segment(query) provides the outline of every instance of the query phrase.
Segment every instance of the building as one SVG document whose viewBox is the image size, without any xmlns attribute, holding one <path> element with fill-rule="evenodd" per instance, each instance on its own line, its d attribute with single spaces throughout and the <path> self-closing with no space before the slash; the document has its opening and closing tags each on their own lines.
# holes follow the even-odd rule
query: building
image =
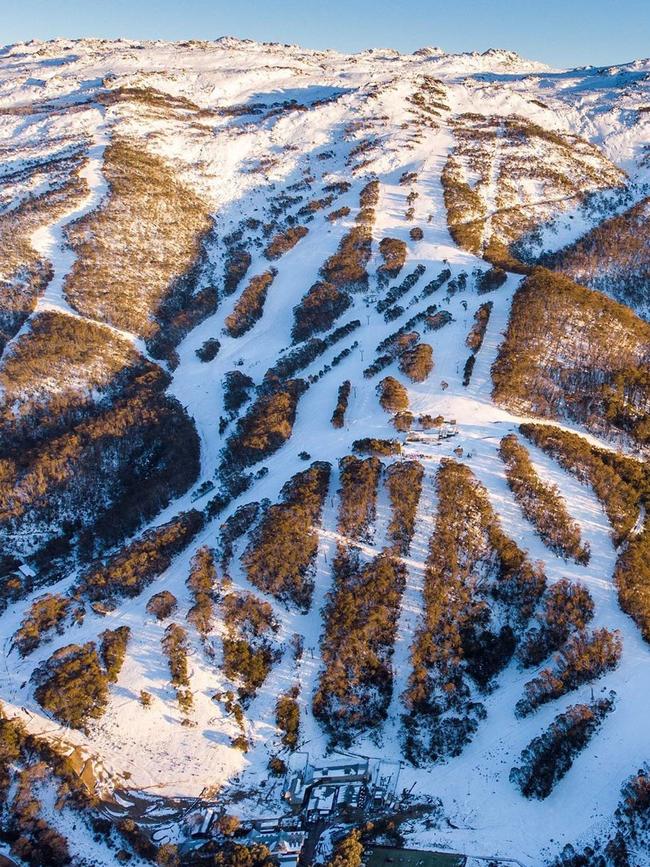
<svg viewBox="0 0 650 867">
<path fill-rule="evenodd" d="M 253 830 L 249 836 L 247 842 L 259 844 L 266 846 L 275 860 L 285 867 L 296 867 L 304 844 L 308 834 L 303 831 L 286 831 L 282 830 L 272 831 L 265 831 Z"/>
</svg>

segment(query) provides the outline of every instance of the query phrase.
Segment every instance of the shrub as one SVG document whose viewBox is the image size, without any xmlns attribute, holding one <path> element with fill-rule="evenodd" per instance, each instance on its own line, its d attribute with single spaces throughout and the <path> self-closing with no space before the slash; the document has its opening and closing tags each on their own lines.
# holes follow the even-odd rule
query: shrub
<svg viewBox="0 0 650 867">
<path fill-rule="evenodd" d="M 233 294 L 239 284 L 245 275 L 251 263 L 251 255 L 245 249 L 235 248 L 229 252 L 225 262 L 224 289 L 224 294 L 229 295 Z"/>
<path fill-rule="evenodd" d="M 283 733 L 281 739 L 283 744 L 293 750 L 297 747 L 298 743 L 300 720 L 300 709 L 296 697 L 297 691 L 294 689 L 289 692 L 278 697 L 275 708 L 276 724 Z"/>
<path fill-rule="evenodd" d="M 462 383 L 464 387 L 468 387 L 471 380 L 472 375 L 476 360 L 475 354 L 471 354 L 467 359 L 464 366 L 463 371 L 463 378 Z"/>
<path fill-rule="evenodd" d="M 368 534 L 370 526 L 374 520 L 376 507 L 377 487 L 382 467 L 378 458 L 370 457 L 364 460 L 348 454 L 339 461 L 341 487 L 339 491 L 340 498 L 338 524 L 339 532 L 355 540 L 360 539 Z"/>
<path fill-rule="evenodd" d="M 336 406 L 333 412 L 331 420 L 332 426 L 336 428 L 342 428 L 344 425 L 345 415 L 348 405 L 349 396 L 351 391 L 351 384 L 349 380 L 346 380 L 339 386 Z"/>
<path fill-rule="evenodd" d="M 268 290 L 278 272 L 274 268 L 252 278 L 237 301 L 232 312 L 224 320 L 225 329 L 231 337 L 240 337 L 253 327 L 258 320 L 262 317 Z"/>
<path fill-rule="evenodd" d="M 591 633 L 581 632 L 571 636 L 559 653 L 553 668 L 546 668 L 536 677 L 525 685 L 523 698 L 518 701 L 515 709 L 518 717 L 527 716 L 543 704 L 553 700 L 597 678 L 616 667 L 620 658 L 622 645 L 619 633 L 600 628 Z"/>
<path fill-rule="evenodd" d="M 189 646 L 186 631 L 178 623 L 171 623 L 165 630 L 161 643 L 163 652 L 166 657 L 171 677 L 171 682 L 175 689 L 179 706 L 186 712 L 190 710 L 193 702 L 192 695 L 188 688 L 190 684 L 188 662 L 188 652 Z"/>
<path fill-rule="evenodd" d="M 302 341 L 310 337 L 316 332 L 322 332 L 328 330 L 333 324 L 351 304 L 351 296 L 334 285 L 321 281 L 314 284 L 298 305 L 293 309 L 294 319 L 292 330 L 292 338 L 294 342 Z"/>
<path fill-rule="evenodd" d="M 413 414 L 409 411 L 402 411 L 394 415 L 391 422 L 397 431 L 404 432 L 411 430 L 413 424 L 414 418 Z"/>
<path fill-rule="evenodd" d="M 406 245 L 402 240 L 386 237 L 379 242 L 379 252 L 383 260 L 382 264 L 378 267 L 378 276 L 381 282 L 396 278 L 404 265 L 407 251 Z"/>
<path fill-rule="evenodd" d="M 327 215 L 327 220 L 331 222 L 335 222 L 336 220 L 341 219 L 349 215 L 351 211 L 349 207 L 343 206 L 331 212 Z"/>
<path fill-rule="evenodd" d="M 390 456 L 401 453 L 401 443 L 397 440 L 391 440 L 371 438 L 356 439 L 352 444 L 352 450 L 358 453 L 375 454 Z"/>
<path fill-rule="evenodd" d="M 241 684 L 238 689 L 239 698 L 244 702 L 253 698 L 266 679 L 274 662 L 277 658 L 277 654 L 269 640 L 269 633 L 277 632 L 278 626 L 269 603 L 260 600 L 251 594 L 230 593 L 222 600 L 227 634 L 223 641 L 223 670 L 228 678 L 240 680 Z"/>
<path fill-rule="evenodd" d="M 480 351 L 484 338 L 493 305 L 491 301 L 483 304 L 478 308 L 474 315 L 474 324 L 466 339 L 466 344 L 475 354 Z"/>
<path fill-rule="evenodd" d="M 397 380 L 391 376 L 387 376 L 377 385 L 377 392 L 379 396 L 379 401 L 382 408 L 388 412 L 396 412 L 408 409 L 408 393 L 404 386 Z"/>
<path fill-rule="evenodd" d="M 254 382 L 250 377 L 238 370 L 234 370 L 226 373 L 224 377 L 223 386 L 223 390 L 224 396 L 223 401 L 225 410 L 231 414 L 236 414 L 243 405 L 249 400 L 251 391 L 254 387 Z"/>
<path fill-rule="evenodd" d="M 170 591 L 165 590 L 153 595 L 149 600 L 146 607 L 147 612 L 155 617 L 160 621 L 165 619 L 175 612 L 177 605 L 177 599 Z"/>
<path fill-rule="evenodd" d="M 421 382 L 425 381 L 433 369 L 433 351 L 431 345 L 424 343 L 419 343 L 412 348 L 407 349 L 399 356 L 399 364 L 400 370 L 414 382 Z"/>
<path fill-rule="evenodd" d="M 329 463 L 315 462 L 310 468 L 294 475 L 281 491 L 282 502 L 268 508 L 242 557 L 242 563 L 248 579 L 252 584 L 286 602 L 290 601 L 305 611 L 309 608 L 313 587 L 312 569 L 318 549 L 318 536 L 317 529 L 328 488 L 331 469 Z"/>
<path fill-rule="evenodd" d="M 613 698 L 597 700 L 588 705 L 582 704 L 570 706 L 565 712 L 558 715 L 547 729 L 540 735 L 533 739 L 523 751 L 520 759 L 521 765 L 512 769 L 510 773 L 510 781 L 519 787 L 525 797 L 543 799 L 549 796 L 556 783 L 568 773 L 577 754 L 586 748 L 607 714 L 613 710 L 614 705 Z"/>
<path fill-rule="evenodd" d="M 99 718 L 104 712 L 108 699 L 108 679 L 101 666 L 94 643 L 90 642 L 83 645 L 71 644 L 61 648 L 35 669 L 31 678 L 35 686 L 34 695 L 40 706 L 61 723 L 70 727 L 87 731 L 90 720 Z"/>
<path fill-rule="evenodd" d="M 38 647 L 54 629 L 59 635 L 63 633 L 64 625 L 71 608 L 73 599 L 57 594 L 46 594 L 34 601 L 14 636 L 13 641 L 22 657 L 26 656 Z"/>
<path fill-rule="evenodd" d="M 107 677 L 110 682 L 116 682 L 122 668 L 131 631 L 128 626 L 120 626 L 113 630 L 106 630 L 100 634 L 100 656 L 106 670 Z"/>
<path fill-rule="evenodd" d="M 421 241 L 423 238 L 423 230 L 419 227 L 413 227 L 409 233 L 410 238 L 415 242 Z"/>
<path fill-rule="evenodd" d="M 300 239 L 304 237 L 309 231 L 305 226 L 289 227 L 287 230 L 276 234 L 267 246 L 264 252 L 265 257 L 270 260 L 276 260 L 286 253 L 296 245 Z"/>
<path fill-rule="evenodd" d="M 186 582 L 194 601 L 194 605 L 188 610 L 187 619 L 197 630 L 202 635 L 206 635 L 211 629 L 214 610 L 213 596 L 217 579 L 217 574 L 214 559 L 214 553 L 210 548 L 203 546 L 196 551 L 192 558 L 190 566 L 190 573 Z"/>
<path fill-rule="evenodd" d="M 479 274 L 476 280 L 476 286 L 478 294 L 483 294 L 497 290 L 507 281 L 507 275 L 506 271 L 499 267 L 495 266 L 486 271 Z"/>
<path fill-rule="evenodd" d="M 215 359 L 221 347 L 220 341 L 215 338 L 208 338 L 196 351 L 196 356 L 203 362 L 209 362 Z"/>
<path fill-rule="evenodd" d="M 506 475 L 508 484 L 527 519 L 533 523 L 542 539 L 549 548 L 562 556 L 573 559 L 578 563 L 585 565 L 589 562 L 590 553 L 588 545 L 582 543 L 579 525 L 572 519 L 557 487 L 544 483 L 535 470 L 526 449 L 520 444 L 515 435 L 508 435 L 501 440 L 499 453 L 506 466 Z"/>
</svg>

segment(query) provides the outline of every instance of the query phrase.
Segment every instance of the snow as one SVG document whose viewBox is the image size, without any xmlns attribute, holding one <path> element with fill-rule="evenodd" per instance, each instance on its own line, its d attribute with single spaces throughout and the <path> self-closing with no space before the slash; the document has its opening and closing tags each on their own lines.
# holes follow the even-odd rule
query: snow
<svg viewBox="0 0 650 867">
<path fill-rule="evenodd" d="M 505 531 L 535 560 L 542 560 L 551 582 L 565 576 L 586 583 L 596 603 L 595 625 L 621 630 L 624 654 L 618 668 L 593 685 L 594 692 L 616 690 L 616 709 L 547 800 L 527 802 L 507 778 L 523 747 L 569 704 L 590 698 L 591 684 L 519 721 L 512 709 L 531 675 L 511 664 L 485 701 L 488 717 L 460 757 L 430 768 L 403 767 L 400 787 L 441 798 L 447 822 L 434 830 L 418 824 L 409 829 L 409 843 L 480 855 L 496 853 L 534 867 L 570 842 L 587 841 L 611 819 L 622 781 L 648 757 L 643 723 L 650 710 L 648 651 L 631 620 L 619 608 L 612 579 L 615 556 L 607 520 L 594 494 L 535 448 L 529 449 L 541 477 L 558 485 L 593 552 L 587 567 L 563 561 L 546 549 L 511 496 L 497 450 L 500 438 L 526 419 L 492 403 L 490 375 L 520 277 L 512 273 L 501 289 L 480 298 L 473 288 L 472 271 L 487 264 L 454 246 L 448 232 L 439 176 L 454 138 L 448 125 L 403 129 L 411 117 L 406 99 L 423 73 L 440 78 L 448 89 L 451 113 L 516 114 L 588 137 L 641 185 L 648 175 L 635 161 L 647 134 L 647 120 L 632 126 L 619 122 L 619 102 L 642 104 L 650 98 L 640 84 L 650 70 L 647 60 L 608 71 L 555 71 L 503 51 L 455 55 L 428 48 L 409 56 L 381 50 L 350 56 L 227 38 L 213 43 L 182 44 L 61 40 L 12 46 L 0 54 L 0 107 L 59 99 L 62 105 L 107 86 L 153 87 L 211 110 L 247 102 L 313 102 L 335 94 L 338 98 L 306 111 L 265 118 L 151 116 L 119 105 L 105 110 L 93 106 L 68 117 L 88 138 L 83 175 L 90 189 L 85 200 L 32 236 L 33 247 L 53 264 L 54 275 L 36 308 L 77 316 L 64 295 L 65 279 L 75 261 L 64 232 L 70 223 L 99 206 L 108 192 L 102 171 L 103 151 L 115 129 L 133 136 L 171 162 L 184 182 L 210 203 L 220 239 L 249 217 L 263 219 L 266 200 L 311 172 L 316 180 L 305 199 L 318 198 L 322 186 L 338 176 L 353 181 L 351 190 L 331 205 L 352 207 L 350 217 L 332 224 L 317 212 L 305 238 L 279 260 L 262 319 L 240 339 L 223 334 L 223 324 L 239 296 L 223 299 L 217 311 L 183 338 L 169 389 L 193 419 L 201 440 L 201 483 L 213 479 L 220 460 L 221 381 L 228 370 L 239 369 L 258 382 L 290 342 L 293 308 L 318 277 L 318 269 L 353 223 L 365 172 L 352 175 L 345 159 L 363 136 L 382 136 L 370 169 L 382 182 L 373 238 L 396 237 L 408 242 L 408 258 L 397 283 L 421 263 L 427 272 L 401 301 L 404 306 L 445 267 L 468 274 L 468 289 L 448 297 L 446 286 L 388 324 L 361 293 L 337 325 L 359 318 L 363 326 L 329 350 L 298 375 L 314 374 L 354 340 L 360 346 L 302 396 L 292 438 L 262 464 L 270 471 L 205 529 L 149 588 L 104 617 L 92 613 L 21 661 L 10 641 L 33 597 L 11 605 L 0 618 L 5 664 L 0 670 L 0 699 L 31 728 L 82 746 L 105 770 L 107 783 L 176 798 L 220 790 L 224 799 L 250 787 L 259 795 L 230 806 L 249 816 L 283 810 L 276 788 L 261 789 L 269 756 L 280 749 L 273 714 L 276 696 L 300 682 L 301 744 L 316 760 L 327 753 L 327 741 L 310 708 L 320 669 L 321 613 L 332 584 L 331 565 L 337 545 L 337 462 L 360 436 L 395 436 L 373 392 L 379 378 L 364 380 L 362 370 L 376 357 L 375 346 L 419 310 L 433 303 L 454 317 L 441 330 L 421 334 L 433 346 L 435 369 L 425 383 L 408 385 L 411 411 L 455 419 L 458 435 L 448 440 L 405 443 L 404 454 L 422 461 L 425 471 L 393 659 L 394 691 L 385 726 L 355 743 L 352 751 L 400 759 L 401 696 L 409 674 L 409 648 L 421 615 L 424 566 L 435 515 L 434 475 L 439 462 L 460 446 L 467 464 L 485 486 Z M 246 712 L 246 732 L 253 746 L 246 756 L 229 745 L 239 730 L 212 695 L 232 687 L 218 667 L 220 622 L 209 639 L 214 657 L 191 630 L 192 727 L 183 726 L 160 643 L 165 626 L 145 613 L 151 594 L 168 588 L 180 601 L 174 619 L 182 623 L 192 602 L 185 586 L 191 556 L 200 545 L 218 545 L 218 527 L 241 503 L 277 497 L 286 479 L 305 466 L 297 455 L 303 450 L 333 467 L 320 529 L 313 604 L 306 615 L 287 608 L 250 586 L 238 561 L 247 539 L 237 544 L 230 574 L 235 590 L 252 591 L 271 602 L 285 651 Z M 94 640 L 101 630 L 123 624 L 132 627 L 128 655 L 105 716 L 85 735 L 64 729 L 46 716 L 33 699 L 28 678 L 36 665 L 65 643 Z M 466 336 L 478 306 L 489 299 L 494 304 L 469 387 L 462 386 Z M 13 145 L 19 149 L 61 132 L 62 119 L 44 121 L 27 116 Z M 387 494 L 381 487 L 372 545 L 361 546 L 366 557 L 381 551 L 389 518 Z M 344 428 L 337 430 L 328 423 L 343 379 L 354 383 Z M 597 220 L 582 210 L 579 219 L 557 226 L 551 244 L 560 246 Z M 417 170 L 415 220 L 405 219 L 407 189 L 398 183 L 402 172 Z M 200 363 L 195 351 L 211 336 L 220 339 L 222 349 L 211 363 Z M 190 490 L 155 517 L 154 526 L 192 506 Z M 496 207 L 498 158 L 496 153 L 487 196 L 490 214 Z M 304 637 L 304 657 L 296 664 L 287 642 L 295 632 Z M 249 173 L 250 166 L 271 153 L 279 162 L 265 174 Z M 247 279 L 269 267 L 255 246 Z M 16 133 L 16 119 L 0 118 L 0 139 L 9 139 Z M 612 446 L 573 425 L 561 425 L 604 447 Z M 424 240 L 412 244 L 407 233 L 414 224 L 423 227 Z M 343 133 L 353 119 L 364 125 L 356 139 Z M 141 689 L 153 694 L 152 706 L 145 710 L 137 700 Z M 71 573 L 50 590 L 66 591 L 76 577 Z M 217 241 L 209 256 L 218 269 L 223 250 Z M 117 331 L 144 354 L 141 340 Z M 315 159 L 323 149 L 335 152 L 331 160 Z M 394 364 L 384 372 L 404 380 Z"/>
</svg>

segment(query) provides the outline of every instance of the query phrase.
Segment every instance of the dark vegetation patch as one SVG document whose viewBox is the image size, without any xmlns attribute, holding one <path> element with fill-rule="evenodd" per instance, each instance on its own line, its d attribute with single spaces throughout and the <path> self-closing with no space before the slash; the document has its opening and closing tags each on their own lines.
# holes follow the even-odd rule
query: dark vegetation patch
<svg viewBox="0 0 650 867">
<path fill-rule="evenodd" d="M 0 481 L 0 533 L 19 538 L 27 525 L 45 575 L 76 555 L 83 562 L 101 554 L 108 545 L 117 544 L 176 497 L 184 493 L 197 478 L 199 467 L 199 442 L 194 426 L 179 403 L 164 393 L 170 381 L 166 373 L 134 352 L 129 343 L 112 335 L 107 329 L 74 317 L 49 312 L 33 318 L 30 328 L 15 345 L 15 351 L 5 358 L 0 375 L 4 401 L 0 408 L 2 477 Z"/>
<path fill-rule="evenodd" d="M 614 698 L 596 700 L 589 704 L 580 704 L 571 706 L 563 713 L 559 714 L 542 734 L 534 738 L 522 752 L 519 766 L 511 769 L 510 776 L 511 782 L 517 785 L 525 797 L 542 800 L 550 795 L 554 787 L 569 771 L 576 756 L 586 748 L 605 718 L 614 708 Z"/>
<path fill-rule="evenodd" d="M 392 656 L 400 602 L 406 578 L 406 569 L 400 560 L 385 552 L 363 566 L 354 553 L 340 548 L 334 564 L 334 589 L 328 596 L 325 612 L 325 628 L 320 647 L 324 666 L 313 701 L 313 712 L 329 734 L 331 743 L 349 746 L 355 734 L 379 726 L 386 716 L 392 690 L 392 672 L 390 661 Z"/>
<path fill-rule="evenodd" d="M 387 376 L 377 385 L 377 392 L 380 404 L 385 411 L 390 412 L 397 412 L 403 410 L 407 410 L 409 405 L 407 390 L 400 382 L 393 377 Z"/>
<path fill-rule="evenodd" d="M 233 294 L 241 281 L 246 274 L 251 264 L 251 255 L 246 249 L 234 247 L 229 252 L 226 257 L 224 269 L 224 294 L 229 295 Z"/>
<path fill-rule="evenodd" d="M 203 527 L 205 519 L 200 511 L 192 510 L 178 516 L 167 523 L 153 529 L 148 530 L 127 546 L 110 557 L 105 564 L 99 563 L 82 575 L 79 581 L 79 588 L 82 594 L 93 600 L 136 596 L 159 575 L 168 568 L 175 556 L 183 550 Z"/>
<path fill-rule="evenodd" d="M 251 393 L 255 386 L 253 379 L 239 370 L 227 371 L 223 380 L 223 401 L 224 409 L 231 415 L 237 414 L 242 407 L 250 398 Z"/>
<path fill-rule="evenodd" d="M 385 237 L 379 243 L 379 252 L 383 260 L 378 268 L 377 272 L 380 283 L 384 283 L 391 279 L 395 279 L 405 264 L 407 249 L 405 242 L 395 238 Z"/>
<path fill-rule="evenodd" d="M 190 571 L 186 583 L 194 602 L 187 614 L 187 619 L 194 627 L 201 636 L 207 635 L 212 627 L 217 580 L 217 573 L 214 558 L 214 553 L 208 546 L 203 546 L 196 551 L 192 558 L 190 565 Z"/>
<path fill-rule="evenodd" d="M 298 401 L 308 385 L 300 379 L 285 381 L 275 389 L 259 395 L 246 414 L 239 419 L 235 432 L 228 439 L 224 451 L 223 466 L 228 469 L 248 467 L 262 460 L 275 452 L 290 438 L 295 420 Z"/>
<path fill-rule="evenodd" d="M 317 332 L 327 331 L 351 304 L 351 299 L 348 293 L 342 291 L 335 286 L 321 281 L 314 284 L 293 311 L 294 317 L 294 323 L 292 329 L 292 338 L 294 342 L 302 341 L 310 337 Z"/>
<path fill-rule="evenodd" d="M 254 533 L 241 561 L 249 580 L 252 584 L 286 602 L 291 602 L 306 612 L 309 608 L 314 585 L 312 573 L 318 548 L 318 534 L 317 529 L 328 488 L 331 466 L 324 462 L 314 462 L 310 468 L 295 475 L 281 490 L 281 502 L 268 508 Z"/>
<path fill-rule="evenodd" d="M 544 269 L 535 269 L 532 275 L 522 283 L 514 298 L 508 329 L 492 371 L 494 385 L 493 396 L 497 402 L 550 418 L 568 418 L 597 433 L 626 435 L 641 444 L 650 442 L 650 326 L 625 307 L 600 294 Z"/>
<path fill-rule="evenodd" d="M 274 268 L 252 278 L 238 299 L 231 314 L 225 317 L 224 323 L 226 332 L 232 337 L 240 337 L 254 326 L 262 317 L 268 290 L 277 273 Z"/>
<path fill-rule="evenodd" d="M 260 600 L 251 593 L 227 593 L 221 603 L 223 609 L 227 633 L 223 640 L 223 670 L 228 678 L 239 682 L 238 693 L 240 700 L 245 704 L 253 698 L 266 679 L 278 655 L 271 639 L 279 627 L 274 617 L 271 605 L 267 602 Z"/>
<path fill-rule="evenodd" d="M 424 265 L 420 264 L 408 275 L 407 275 L 401 283 L 392 287 L 380 301 L 376 305 L 377 312 L 384 313 L 395 304 L 395 302 L 409 292 L 427 270 Z"/>
<path fill-rule="evenodd" d="M 368 277 L 366 266 L 371 256 L 372 229 L 375 219 L 375 208 L 379 195 L 379 182 L 373 179 L 361 190 L 359 202 L 360 208 L 355 220 L 355 226 L 348 231 L 341 240 L 337 252 L 330 257 L 321 268 L 321 273 L 325 281 L 348 291 L 362 291 L 367 287 Z"/>
<path fill-rule="evenodd" d="M 545 544 L 557 554 L 585 566 L 589 561 L 590 553 L 589 546 L 582 542 L 580 529 L 577 523 L 571 516 L 557 486 L 546 483 L 538 476 L 527 451 L 513 433 L 501 439 L 499 453 L 506 466 L 506 476 L 508 484 L 525 516 L 535 527 Z"/>
<path fill-rule="evenodd" d="M 353 540 L 363 540 L 367 538 L 375 518 L 377 491 L 382 465 L 378 458 L 373 456 L 363 459 L 348 454 L 339 461 L 340 479 L 341 487 L 339 491 L 340 501 L 339 505 L 338 528 L 339 533 Z"/>
<path fill-rule="evenodd" d="M 361 323 L 357 318 L 331 331 L 322 338 L 312 337 L 278 359 L 274 365 L 265 373 L 265 381 L 282 380 L 294 375 L 308 366 L 327 350 L 360 327 Z M 337 358 L 345 357 L 348 353 L 344 349 Z M 336 366 L 336 356 L 331 365 Z"/>
<path fill-rule="evenodd" d="M 352 445 L 353 451 L 364 454 L 379 455 L 387 456 L 396 455 L 401 453 L 401 443 L 397 440 L 392 440 L 372 438 L 364 438 L 353 441 Z"/>
<path fill-rule="evenodd" d="M 204 362 L 209 362 L 215 359 L 221 347 L 220 341 L 215 338 L 209 338 L 196 350 L 196 354 L 200 361 Z"/>
<path fill-rule="evenodd" d="M 560 649 L 573 633 L 584 631 L 593 618 L 594 604 L 588 589 L 583 585 L 563 578 L 548 588 L 543 597 L 540 609 L 535 618 L 536 623 L 527 630 L 518 649 L 518 657 L 524 666 L 529 667 L 539 665 L 552 653 Z"/>
<path fill-rule="evenodd" d="M 487 493 L 466 466 L 444 459 L 436 475 L 438 510 L 425 573 L 424 615 L 411 649 L 412 671 L 404 697 L 407 711 L 403 718 L 406 756 L 417 764 L 459 754 L 476 731 L 486 712 L 475 694 L 490 690 L 496 677 L 513 655 L 520 635 L 544 590 L 545 578 L 540 566 L 531 564 L 524 553 L 504 534 L 490 505 Z"/>
<path fill-rule="evenodd" d="M 275 708 L 276 724 L 282 733 L 281 740 L 283 745 L 294 751 L 298 744 L 300 721 L 300 710 L 297 698 L 299 688 L 296 686 L 278 697 Z"/>
<path fill-rule="evenodd" d="M 414 382 L 422 382 L 426 380 L 434 367 L 432 346 L 426 343 L 418 343 L 414 347 L 404 350 L 399 357 L 399 369 Z"/>
<path fill-rule="evenodd" d="M 122 625 L 113 630 L 105 630 L 100 635 L 100 647 L 99 654 L 107 675 L 109 682 L 116 682 L 118 678 L 125 659 L 128 642 L 130 638 L 131 630 L 128 626 Z"/>
<path fill-rule="evenodd" d="M 241 505 L 235 511 L 219 528 L 220 548 L 220 565 L 222 570 L 227 573 L 230 561 L 233 556 L 235 542 L 239 539 L 253 527 L 260 514 L 269 504 L 266 500 L 261 503 L 255 501 Z"/>
<path fill-rule="evenodd" d="M 388 537 L 398 555 L 403 556 L 407 555 L 413 536 L 417 509 L 421 493 L 424 468 L 419 462 L 412 460 L 395 462 L 389 466 L 386 472 L 386 480 L 392 511 L 391 519 L 388 528 Z"/>
<path fill-rule="evenodd" d="M 75 606 L 72 598 L 58 594 L 52 594 L 48 593 L 34 600 L 13 637 L 13 642 L 22 658 L 26 656 L 55 634 L 61 635 L 69 623 L 70 613 L 78 621 L 83 618 L 83 607 Z"/>
<path fill-rule="evenodd" d="M 552 667 L 545 668 L 524 686 L 524 697 L 517 702 L 515 710 L 517 716 L 522 717 L 529 715 L 539 707 L 566 694 L 614 669 L 618 664 L 622 649 L 622 643 L 619 633 L 605 628 L 599 628 L 589 633 L 585 631 L 577 632 L 570 637 L 557 654 Z"/>
<path fill-rule="evenodd" d="M 474 315 L 474 323 L 466 339 L 466 344 L 472 352 L 478 353 L 482 346 L 493 305 L 491 301 L 481 304 Z"/>
<path fill-rule="evenodd" d="M 178 606 L 178 602 L 175 596 L 168 590 L 163 590 L 153 595 L 148 601 L 146 607 L 146 611 L 160 621 L 165 619 L 175 612 Z"/>
<path fill-rule="evenodd" d="M 264 250 L 264 254 L 266 258 L 272 261 L 278 259 L 296 245 L 302 238 L 308 234 L 308 229 L 303 226 L 291 227 L 275 235 Z"/>
<path fill-rule="evenodd" d="M 83 645 L 70 644 L 58 650 L 36 668 L 31 677 L 34 687 L 34 696 L 43 709 L 49 713 L 58 721 L 73 728 L 87 731 L 90 721 L 102 717 L 108 701 L 108 678 L 101 665 L 94 643 L 90 642 Z"/>
<path fill-rule="evenodd" d="M 192 709 L 193 699 L 190 687 L 189 667 L 188 662 L 189 644 L 187 634 L 184 628 L 177 623 L 170 623 L 166 629 L 161 642 L 163 652 L 167 659 L 171 682 L 175 689 L 178 703 L 181 710 L 187 713 Z"/>
<path fill-rule="evenodd" d="M 339 387 L 337 395 L 337 403 L 333 412 L 331 420 L 332 426 L 336 428 L 342 428 L 344 425 L 346 412 L 348 407 L 348 403 L 351 390 L 351 384 L 349 380 L 345 380 Z"/>
<path fill-rule="evenodd" d="M 144 337 L 153 349 L 163 327 L 168 333 L 177 315 L 184 312 L 189 324 L 197 324 L 189 313 L 197 299 L 195 295 L 195 269 L 200 260 L 203 241 L 213 229 L 207 206 L 178 180 L 171 168 L 160 158 L 149 153 L 139 143 L 114 138 L 104 152 L 103 172 L 109 186 L 109 194 L 102 205 L 70 226 L 66 232 L 77 256 L 65 285 L 65 293 L 71 304 L 82 314 Z M 214 311 L 217 298 L 213 292 L 209 305 L 201 310 L 201 318 Z M 185 329 L 174 328 L 181 337 Z M 141 230 L 146 225 L 146 237 Z"/>
</svg>

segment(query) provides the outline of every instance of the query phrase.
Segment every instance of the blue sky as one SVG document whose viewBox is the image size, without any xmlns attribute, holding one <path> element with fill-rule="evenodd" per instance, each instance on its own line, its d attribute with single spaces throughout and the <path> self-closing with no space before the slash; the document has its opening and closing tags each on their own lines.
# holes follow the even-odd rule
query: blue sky
<svg viewBox="0 0 650 867">
<path fill-rule="evenodd" d="M 602 65 L 650 56 L 650 0 L 444 0 L 266 0 L 77 0 L 0 0 L 0 43 L 58 36 L 84 36 L 179 39 L 198 38 L 211 39 L 226 34 L 261 40 L 299 43 L 308 47 L 355 51 L 367 47 L 393 47 L 408 52 L 423 45 L 439 45 L 447 51 L 484 50 L 489 47 L 504 47 L 557 66 Z"/>
</svg>

